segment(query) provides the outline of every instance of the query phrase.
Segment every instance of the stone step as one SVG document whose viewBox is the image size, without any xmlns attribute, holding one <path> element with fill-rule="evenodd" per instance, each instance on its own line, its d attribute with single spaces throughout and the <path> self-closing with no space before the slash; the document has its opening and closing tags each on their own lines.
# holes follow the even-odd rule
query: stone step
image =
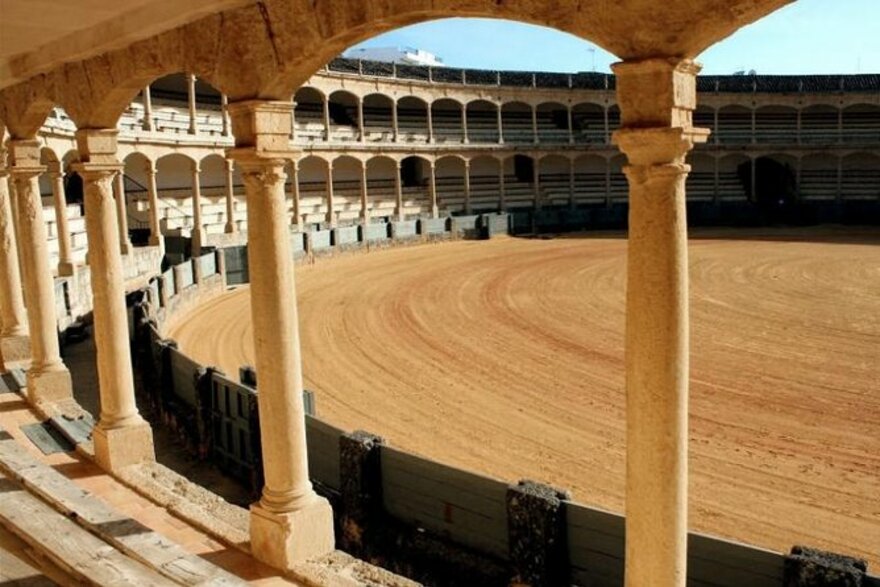
<svg viewBox="0 0 880 587">
<path fill-rule="evenodd" d="M 247 584 L 206 560 L 188 552 L 180 546 L 140 523 L 117 512 L 98 498 L 80 488 L 59 472 L 35 459 L 12 439 L 0 439 L 0 471 L 21 484 L 55 510 L 74 520 L 83 528 L 121 553 L 175 583 L 182 585 L 242 585 Z"/>
<path fill-rule="evenodd" d="M 170 580 L 125 555 L 87 531 L 26 491 L 23 486 L 0 474 L 0 524 L 40 553 L 68 574 L 77 582 L 90 585 L 123 586 L 161 586 L 173 584 Z"/>
</svg>

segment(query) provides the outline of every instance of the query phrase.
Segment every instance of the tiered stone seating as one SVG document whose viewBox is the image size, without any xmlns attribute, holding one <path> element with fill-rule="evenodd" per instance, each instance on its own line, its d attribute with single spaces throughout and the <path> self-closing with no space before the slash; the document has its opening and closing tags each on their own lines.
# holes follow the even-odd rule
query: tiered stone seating
<svg viewBox="0 0 880 587">
<path fill-rule="evenodd" d="M 79 264 L 84 264 L 88 248 L 88 243 L 84 218 L 80 206 L 76 204 L 69 204 L 66 209 L 69 230 L 71 234 L 71 246 L 72 262 Z M 43 218 L 46 224 L 48 237 L 48 248 L 50 259 L 50 267 L 54 268 L 58 266 L 59 252 L 58 226 L 52 196 L 43 197 Z"/>
</svg>

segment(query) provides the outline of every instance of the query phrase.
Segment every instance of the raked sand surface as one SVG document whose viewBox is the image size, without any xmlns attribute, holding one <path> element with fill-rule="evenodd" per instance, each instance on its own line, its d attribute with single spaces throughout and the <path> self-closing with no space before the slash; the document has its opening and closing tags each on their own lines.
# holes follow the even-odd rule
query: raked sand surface
<svg viewBox="0 0 880 587">
<path fill-rule="evenodd" d="M 296 270 L 306 388 L 316 391 L 319 416 L 345 429 L 364 429 L 384 436 L 392 444 L 435 459 L 511 481 L 527 477 L 570 489 L 578 502 L 623 511 L 625 466 L 623 345 L 626 241 L 618 236 L 543 240 L 506 238 L 487 242 L 465 241 L 394 249 L 322 260 Z M 771 236 L 729 231 L 691 241 L 690 527 L 695 530 L 787 552 L 792 544 L 807 544 L 869 559 L 873 573 L 880 573 L 880 232 L 830 230 L 811 242 L 792 231 Z M 168 329 L 185 353 L 236 374 L 239 365 L 253 362 L 248 288 L 244 286 L 204 305 Z"/>
</svg>

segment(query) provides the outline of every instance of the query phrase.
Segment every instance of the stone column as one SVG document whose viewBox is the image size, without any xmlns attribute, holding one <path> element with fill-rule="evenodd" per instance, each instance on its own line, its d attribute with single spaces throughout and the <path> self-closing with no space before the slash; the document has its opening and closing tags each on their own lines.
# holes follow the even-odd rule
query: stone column
<svg viewBox="0 0 880 587">
<path fill-rule="evenodd" d="M 505 159 L 501 158 L 499 161 L 499 212 L 506 212 L 506 197 L 505 174 Z"/>
<path fill-rule="evenodd" d="M 532 122 L 533 144 L 539 144 L 539 139 L 537 121 L 537 106 L 533 105 L 532 108 Z"/>
<path fill-rule="evenodd" d="M 462 132 L 462 141 L 464 145 L 469 143 L 468 129 L 467 110 L 467 105 L 463 103 L 461 106 Z"/>
<path fill-rule="evenodd" d="M 323 105 L 323 111 L 324 133 L 324 141 L 330 141 L 331 137 L 331 126 L 330 122 L 329 101 L 329 97 L 324 96 Z"/>
<path fill-rule="evenodd" d="M 148 131 L 153 131 L 154 129 L 150 86 L 148 85 L 143 88 L 142 95 L 144 110 L 143 130 Z"/>
<path fill-rule="evenodd" d="M 195 91 L 196 77 L 192 74 L 188 74 L 187 77 L 188 97 L 189 117 L 189 128 L 188 130 L 189 134 L 197 134 L 198 128 L 196 117 L 197 113 L 196 106 L 196 89 Z"/>
<path fill-rule="evenodd" d="M 226 137 L 229 136 L 229 131 L 228 110 L 228 98 L 226 94 L 221 94 L 221 107 L 222 129 L 222 136 Z"/>
<path fill-rule="evenodd" d="M 398 159 L 396 162 L 395 185 L 395 214 L 399 222 L 405 219 L 403 199 L 403 193 L 401 175 L 401 163 Z"/>
<path fill-rule="evenodd" d="M 713 117 L 712 140 L 712 144 L 717 144 L 720 142 L 719 123 L 719 108 L 715 107 L 713 111 Z"/>
<path fill-rule="evenodd" d="M 627 408 L 626 549 L 626 587 L 649 585 L 684 587 L 686 581 L 687 545 L 688 272 L 685 182 L 689 168 L 684 158 L 695 142 L 705 142 L 709 131 L 692 127 L 692 116 L 696 103 L 696 74 L 700 68 L 690 60 L 659 58 L 614 64 L 621 115 L 621 129 L 615 132 L 614 140 L 629 160 L 625 171 L 629 184 L 629 237 L 627 267 L 627 311 L 625 352 Z"/>
<path fill-rule="evenodd" d="M 75 270 L 72 255 L 71 235 L 67 213 L 67 206 L 66 197 L 60 164 L 55 164 L 56 168 L 49 173 L 52 180 L 53 197 L 59 246 L 59 255 L 57 271 L 59 276 L 72 276 Z"/>
<path fill-rule="evenodd" d="M 464 160 L 464 173 L 463 177 L 464 183 L 464 211 L 467 215 L 471 213 L 471 196 L 470 173 L 470 160 Z"/>
<path fill-rule="evenodd" d="M 837 165 L 836 169 L 837 173 L 836 178 L 836 201 L 841 202 L 843 198 L 842 190 L 843 176 L 843 159 L 840 155 L 837 158 Z"/>
<path fill-rule="evenodd" d="M 714 160 L 713 192 L 713 199 L 716 206 L 720 206 L 720 180 L 719 157 L 716 155 L 713 160 Z"/>
<path fill-rule="evenodd" d="M 610 208 L 612 204 L 611 201 L 611 160 L 608 158 L 606 158 L 605 183 L 605 202 L 606 208 Z"/>
<path fill-rule="evenodd" d="M 428 138 L 427 136 L 428 143 L 434 143 L 435 139 L 434 138 L 433 119 L 432 108 L 432 104 L 427 102 L 426 114 L 427 112 L 427 128 Z"/>
<path fill-rule="evenodd" d="M 127 255 L 132 252 L 132 245 L 129 234 L 124 182 L 124 171 L 120 170 L 115 176 L 115 194 L 116 212 L 118 220 L 118 229 L 121 254 Z"/>
<path fill-rule="evenodd" d="M 497 116 L 498 138 L 498 144 L 504 144 L 503 131 L 503 113 L 502 104 L 498 102 Z"/>
<path fill-rule="evenodd" d="M 429 162 L 429 170 L 428 193 L 430 202 L 431 214 L 431 218 L 439 218 L 439 211 L 436 187 L 436 172 L 435 163 L 433 160 Z"/>
<path fill-rule="evenodd" d="M 363 98 L 359 97 L 357 99 L 358 129 L 358 138 L 359 142 L 363 143 L 366 141 L 365 128 L 364 113 L 363 102 Z"/>
<path fill-rule="evenodd" d="M 392 99 L 392 142 L 398 142 L 399 138 L 398 104 L 397 100 Z"/>
<path fill-rule="evenodd" d="M 575 142 L 573 128 L 573 122 L 572 105 L 569 104 L 567 107 L 567 118 L 568 140 L 568 144 L 574 144 Z"/>
<path fill-rule="evenodd" d="M 303 220 L 300 207 L 300 193 L 298 177 L 299 169 L 299 164 L 297 158 L 291 161 L 291 182 L 292 204 L 292 214 L 291 223 L 299 233 L 303 231 Z"/>
<path fill-rule="evenodd" d="M 159 216 L 159 210 L 158 193 L 156 179 L 157 170 L 154 161 L 148 160 L 145 170 L 147 185 L 149 208 L 149 221 L 150 227 L 149 246 L 160 246 L 160 250 L 164 252 L 164 240 L 161 231 L 161 224 Z"/>
<path fill-rule="evenodd" d="M 191 234 L 192 244 L 192 255 L 195 257 L 200 255 L 201 248 L 206 244 L 205 233 L 202 218 L 202 208 L 200 186 L 200 168 L 198 163 L 194 163 L 192 167 L 192 196 L 193 218 L 193 226 Z"/>
<path fill-rule="evenodd" d="M 802 110 L 799 106 L 796 111 L 796 126 L 797 138 L 796 142 L 800 145 L 802 141 Z"/>
<path fill-rule="evenodd" d="M 75 137 L 82 162 L 75 165 L 75 169 L 83 179 L 86 215 L 86 226 L 89 243 L 89 266 L 94 307 L 93 314 L 101 410 L 99 420 L 93 432 L 96 462 L 105 470 L 116 471 L 130 465 L 155 460 L 151 427 L 139 414 L 135 400 L 123 271 L 116 212 L 113 201 L 113 178 L 121 176 L 122 168 L 116 157 L 116 129 L 108 130 L 78 130 Z"/>
<path fill-rule="evenodd" d="M 12 216 L 10 201 L 8 172 L 5 166 L 5 152 L 0 144 L 0 370 L 7 371 L 10 363 L 30 358 L 30 342 L 28 334 L 17 248 L 17 241 Z"/>
<path fill-rule="evenodd" d="M 603 110 L 603 120 L 605 140 L 606 145 L 611 143 L 610 127 L 609 112 L 609 108 L 607 104 Z"/>
<path fill-rule="evenodd" d="M 47 232 L 42 213 L 42 203 L 38 179 L 44 168 L 40 163 L 40 143 L 35 140 L 10 140 L 12 176 L 16 184 L 16 191 L 19 234 L 19 247 L 22 262 L 21 267 L 30 334 L 32 363 L 27 373 L 28 398 L 35 404 L 48 404 L 72 398 L 72 385 L 70 375 L 60 356 L 55 305 L 54 282 L 49 264 Z"/>
<path fill-rule="evenodd" d="M 756 130 L 756 107 L 753 102 L 752 107 L 750 111 L 751 115 L 750 126 L 750 143 L 754 145 L 757 143 Z"/>
<path fill-rule="evenodd" d="M 532 158 L 533 164 L 533 181 L 534 203 L 534 208 L 539 209 L 542 204 L 542 200 L 540 196 L 540 159 L 536 156 Z"/>
<path fill-rule="evenodd" d="M 289 568 L 297 562 L 334 551 L 333 514 L 328 502 L 315 493 L 309 480 L 303 399 L 303 385 L 294 273 L 284 190 L 286 162 L 292 157 L 288 135 L 291 107 L 289 102 L 254 101 L 229 104 L 237 146 L 228 153 L 241 170 L 246 192 L 249 241 L 248 249 L 255 361 L 259 379 L 260 430 L 265 484 L 260 501 L 251 506 L 250 532 L 252 552 L 259 559 L 279 568 Z"/>
<path fill-rule="evenodd" d="M 569 204 L 570 208 L 575 208 L 575 194 L 576 190 L 575 175 L 575 159 L 570 157 L 569 162 Z"/>
<path fill-rule="evenodd" d="M 237 226 L 234 215 L 234 189 L 233 178 L 234 162 L 229 159 L 225 159 L 226 179 L 226 214 L 227 218 L 225 226 L 225 233 L 232 234 L 237 232 Z"/>
<path fill-rule="evenodd" d="M 326 172 L 326 185 L 327 199 L 325 219 L 326 222 L 331 229 L 337 227 L 337 221 L 334 206 L 333 166 L 333 161 L 327 161 Z"/>
<path fill-rule="evenodd" d="M 360 194 L 360 221 L 365 225 L 370 222 L 370 213 L 368 205 L 368 192 L 367 169 L 366 161 L 361 161 Z"/>
</svg>

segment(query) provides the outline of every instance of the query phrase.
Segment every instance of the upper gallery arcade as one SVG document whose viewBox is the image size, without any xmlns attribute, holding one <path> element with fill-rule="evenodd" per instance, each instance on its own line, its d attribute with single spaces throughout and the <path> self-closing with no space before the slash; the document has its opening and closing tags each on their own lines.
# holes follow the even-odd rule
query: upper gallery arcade
<svg viewBox="0 0 880 587">
<path fill-rule="evenodd" d="M 118 210 L 112 194 L 121 165 L 117 125 L 124 111 L 150 82 L 177 71 L 193 74 L 226 95 L 233 144 L 226 154 L 241 172 L 247 203 L 248 234 L 256 367 L 260 375 L 261 430 L 265 484 L 261 499 L 251 510 L 251 548 L 257 557 L 281 567 L 333 549 L 333 521 L 329 504 L 315 494 L 308 477 L 301 393 L 302 379 L 285 184 L 288 162 L 299 157 L 289 140 L 294 117 L 291 96 L 318 69 L 353 43 L 398 26 L 449 16 L 482 16 L 522 21 L 552 27 L 596 43 L 622 60 L 613 67 L 621 125 L 612 138 L 628 160 L 623 170 L 629 185 L 629 235 L 626 342 L 627 412 L 627 585 L 684 585 L 686 571 L 687 497 L 688 289 L 685 204 L 686 156 L 695 144 L 707 141 L 709 130 L 695 127 L 697 55 L 712 44 L 788 2 L 784 0 L 596 0 L 555 2 L 476 0 L 330 0 L 215 1 L 183 6 L 164 0 L 142 0 L 107 9 L 66 12 L 65 22 L 50 23 L 45 35 L 27 35 L 28 25 L 37 18 L 26 2 L 6 2 L 4 42 L 0 56 L 0 119 L 9 135 L 7 172 L 13 186 L 15 206 L 0 206 L 3 230 L 11 231 L 8 215 L 16 213 L 31 362 L 27 383 L 29 400 L 46 408 L 70 398 L 70 379 L 59 353 L 55 334 L 52 277 L 41 210 L 39 180 L 46 167 L 36 135 L 54 106 L 62 107 L 75 126 L 78 161 L 74 169 L 83 182 L 102 412 L 94 434 L 96 461 L 109 472 L 153 457 L 151 432 L 135 405 L 125 306 Z M 13 251 L 0 260 L 3 309 L 21 311 Z"/>
</svg>

